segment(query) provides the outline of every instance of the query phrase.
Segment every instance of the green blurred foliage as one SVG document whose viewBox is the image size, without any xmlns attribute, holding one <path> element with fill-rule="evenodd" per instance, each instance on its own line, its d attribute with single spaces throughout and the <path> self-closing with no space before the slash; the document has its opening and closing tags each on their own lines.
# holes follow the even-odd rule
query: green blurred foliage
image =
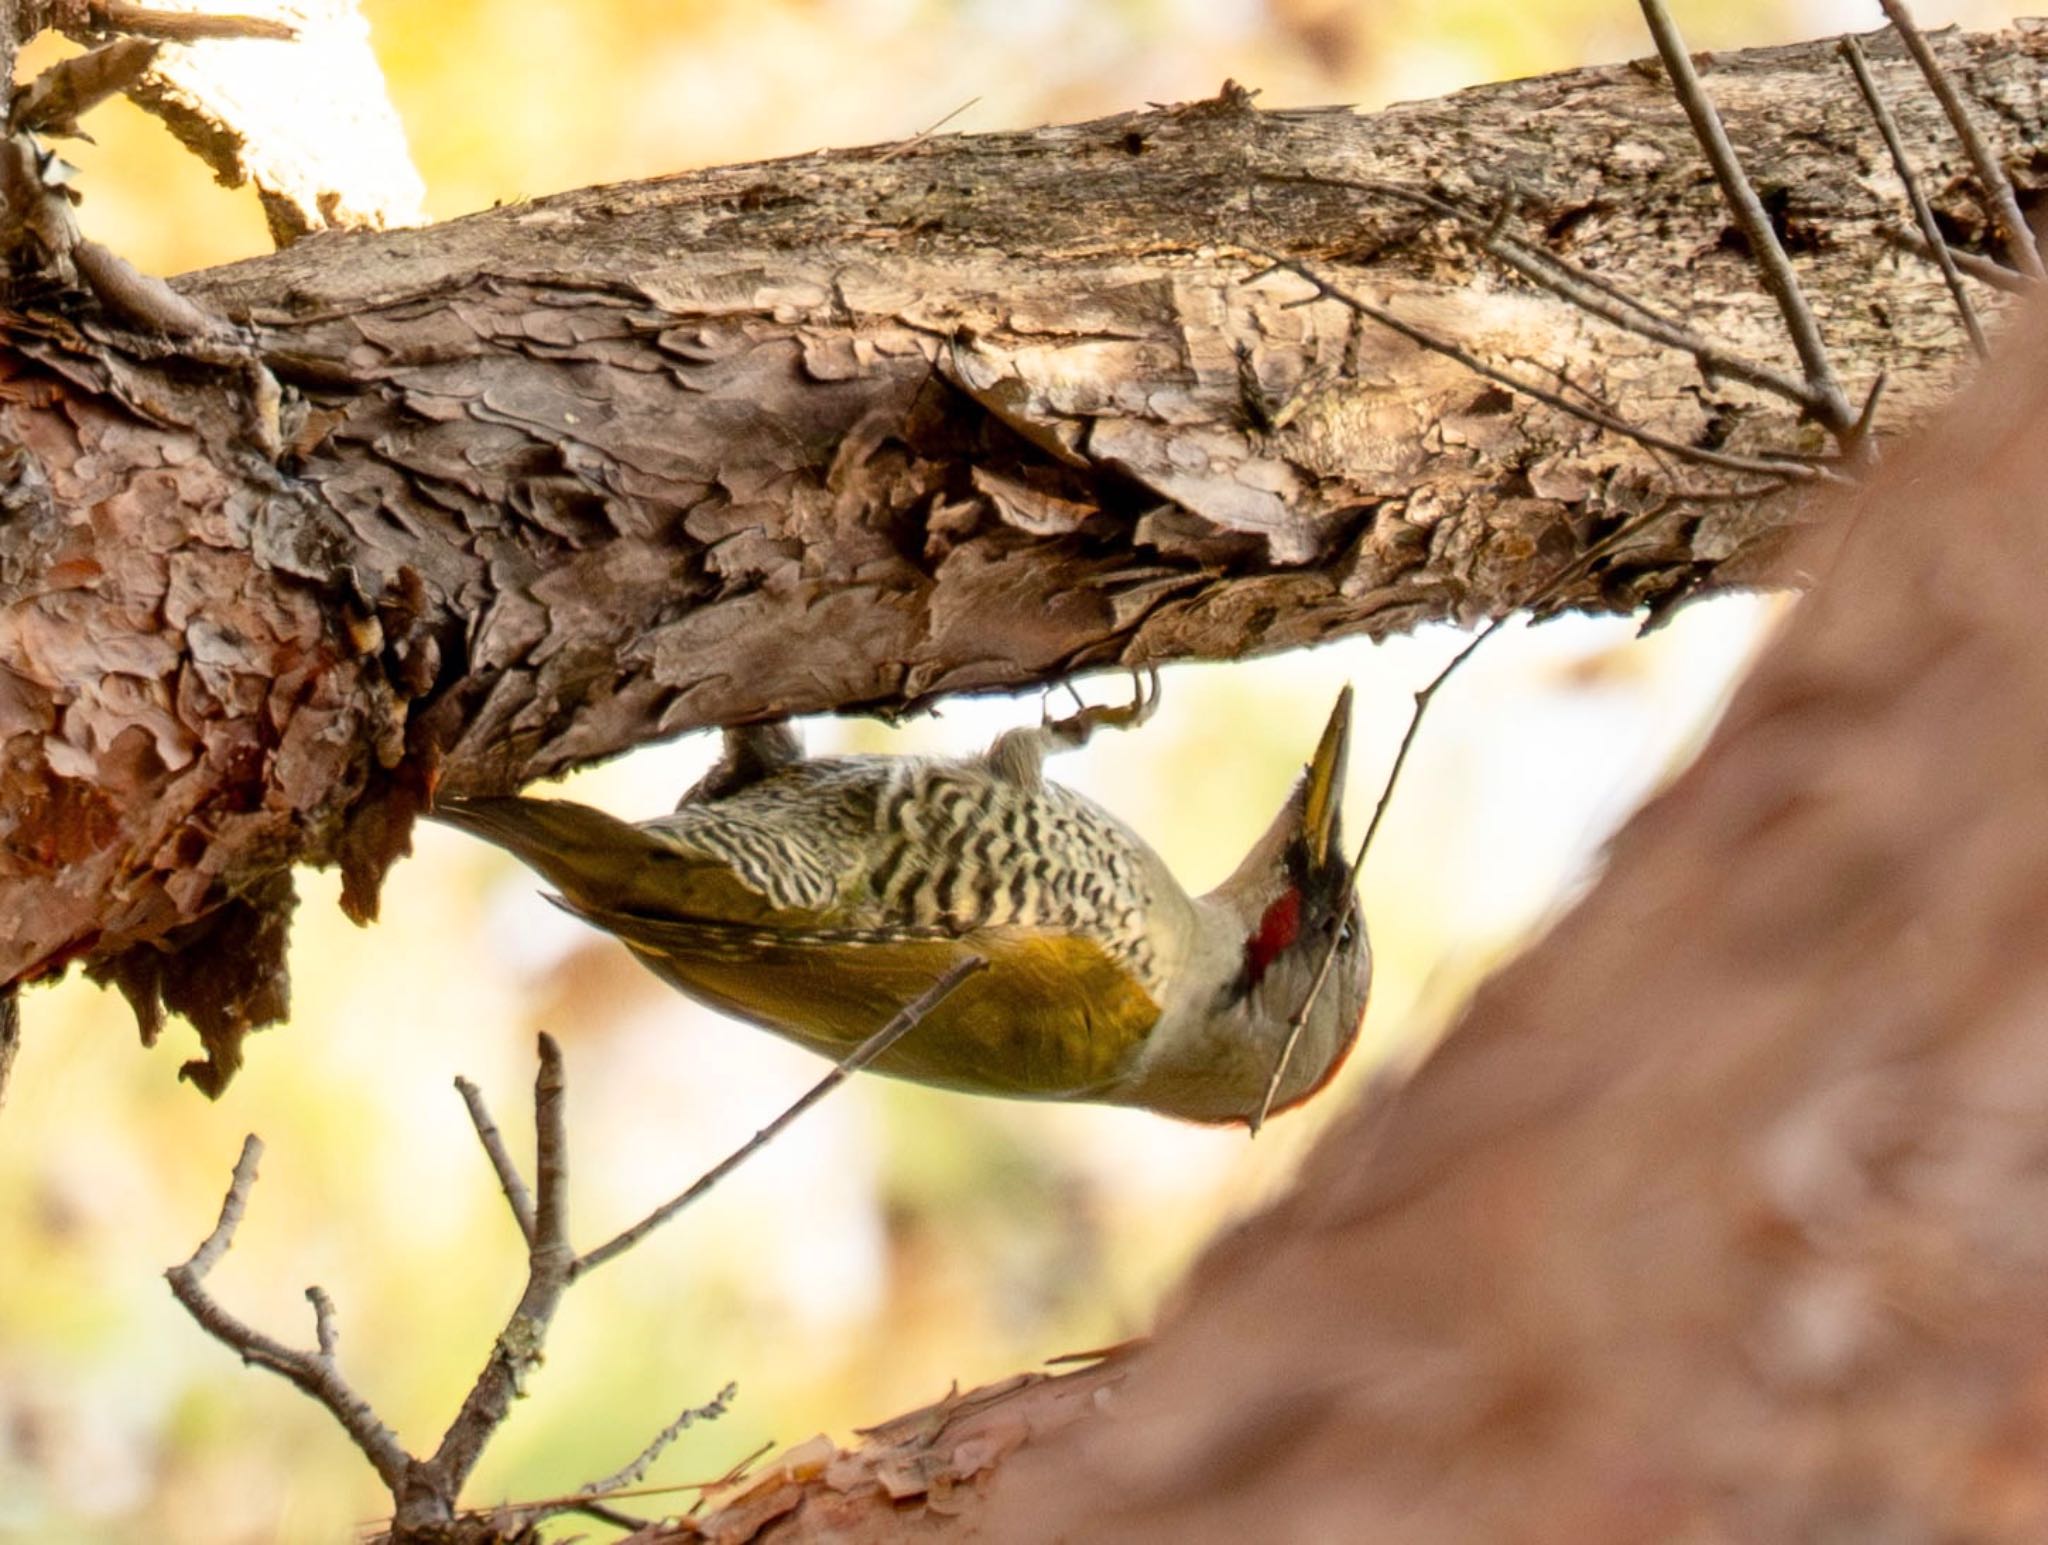
<svg viewBox="0 0 2048 1545">
<path fill-rule="evenodd" d="M 240 1316 L 290 1341 L 311 1341 L 305 1283 L 327 1286 L 340 1308 L 344 1366 L 416 1451 L 436 1440 L 520 1288 L 519 1244 L 449 1082 L 460 1071 L 483 1085 L 516 1152 L 530 1152 L 533 1033 L 548 1028 L 567 1046 L 577 1238 L 586 1245 L 640 1215 L 751 1133 L 821 1072 L 807 1055 L 697 1011 L 534 898 L 535 882 L 496 854 L 432 828 L 386 886 L 383 923 L 361 932 L 341 920 L 332 876 L 303 876 L 292 1023 L 255 1040 L 236 1086 L 212 1106 L 172 1078 L 193 1037 L 180 1025 L 146 1055 L 120 1002 L 75 980 L 27 997 L 28 1038 L 0 1126 L 0 1540 L 202 1542 L 332 1539 L 381 1510 L 374 1479 L 321 1412 L 277 1379 L 242 1367 L 183 1318 L 160 1281 L 209 1228 L 243 1132 L 260 1130 L 270 1150 L 242 1236 L 212 1284 Z M 1366 877 L 1379 968 L 1364 1047 L 1332 1095 L 1247 1140 L 1132 1113 L 983 1103 L 869 1079 L 840 1092 L 692 1213 L 572 1293 L 541 1373 L 472 1487 L 474 1502 L 565 1491 L 620 1464 L 678 1410 L 738 1379 L 736 1410 L 677 1445 L 653 1477 L 671 1485 L 713 1476 L 762 1442 L 834 1433 L 1065 1352 L 1139 1334 L 1202 1239 L 1277 1191 L 1317 1131 L 1369 1077 L 1426 1046 L 1474 979 L 1588 873 L 1604 835 L 1697 738 L 1767 609 L 1721 602 L 1638 646 L 1624 624 L 1558 624 L 1491 644 L 1440 701 Z M 1426 96 L 1461 84 L 1646 51 L 1626 4 L 1296 0 L 953 0 L 613 0 L 570 7 L 529 0 L 372 0 L 374 35 L 439 217 L 568 186 L 911 134 L 971 100 L 952 130 L 998 129 L 1210 94 L 1226 75 L 1261 86 L 1266 104 Z M 1141 735 L 1105 737 L 1055 770 L 1129 818 L 1195 886 L 1219 880 L 1281 800 L 1342 679 L 1360 689 L 1350 828 L 1361 829 L 1418 687 L 1457 641 L 1440 636 L 1169 674 L 1164 710 Z M 97 144 L 76 146 L 88 229 L 154 271 L 176 271 L 262 251 L 263 224 L 247 191 L 222 190 L 151 121 L 119 103 L 91 116 Z M 837 722 L 812 728 L 814 746 L 971 749 L 1039 710 L 1029 701 L 962 704 L 900 732 Z M 664 808 L 711 755 L 703 737 L 585 774 L 576 794 L 634 817 Z M 1752 1 L 1685 18 L 1701 47 L 1770 42 L 1873 18 Z"/>
</svg>

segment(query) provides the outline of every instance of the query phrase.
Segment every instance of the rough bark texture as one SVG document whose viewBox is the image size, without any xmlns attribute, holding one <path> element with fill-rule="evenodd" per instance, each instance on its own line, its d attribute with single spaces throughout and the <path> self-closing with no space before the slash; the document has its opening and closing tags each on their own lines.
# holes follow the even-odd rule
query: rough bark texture
<svg viewBox="0 0 2048 1545">
<path fill-rule="evenodd" d="M 858 1448 L 844 1453 L 822 1435 L 780 1454 L 742 1480 L 709 1493 L 706 1515 L 651 1529 L 631 1538 L 649 1543 L 707 1541 L 728 1545 L 785 1537 L 864 1545 L 957 1537 L 983 1514 L 982 1482 L 1016 1454 L 1111 1408 L 1126 1371 L 1127 1353 L 1114 1352 L 1087 1367 L 1058 1374 L 1029 1373 L 947 1398 L 863 1432 Z"/>
<path fill-rule="evenodd" d="M 1785 364 L 1783 338 L 1657 70 L 1622 66 L 1488 88 L 1363 119 L 1343 109 L 1256 113 L 1241 96 L 1070 127 L 814 157 L 566 195 L 417 232 L 322 237 L 182 285 L 238 325 L 249 348 L 139 338 L 62 296 L 18 294 L 0 357 L 0 982 L 38 978 L 79 960 L 194 1018 L 209 1041 L 208 1087 L 232 1072 L 240 1030 L 278 1010 L 288 865 L 339 861 L 360 916 L 430 789 L 493 792 L 695 726 L 835 707 L 885 711 L 1118 662 L 1224 656 L 1503 611 L 1636 514 L 1668 511 L 1554 602 L 1622 609 L 1754 573 L 1798 514 L 1799 490 L 1666 460 L 1482 380 L 1262 267 L 1252 248 L 1310 256 L 1335 278 L 1488 358 L 1596 398 L 1675 440 L 1741 451 L 1819 444 L 1777 404 L 1503 276 L 1457 227 L 1361 180 L 1493 206 L 1513 182 L 1519 230 L 1631 290 L 1678 306 L 1720 345 Z M 1875 135 L 1825 46 L 1723 57 L 1708 76 L 1782 226 L 1852 389 L 1890 372 L 1889 420 L 1910 420 L 1950 388 L 1958 333 L 1935 274 L 1880 240 L 1902 209 Z M 1943 44 L 2028 189 L 2048 144 L 2044 29 Z M 1872 50 L 1937 200 L 1966 246 L 1984 234 L 1945 132 L 1893 47 Z"/>
<path fill-rule="evenodd" d="M 1104 1409 L 948 1489 L 945 1514 L 821 1459 L 807 1497 L 779 1493 L 772 1536 L 735 1504 L 657 1538 L 743 1540 L 1240 1541 L 2042 1540 L 2048 1532 L 2048 899 L 2048 658 L 2038 579 L 2048 568 L 2048 313 L 2041 310 L 1988 380 L 1858 502 L 1821 585 L 1739 695 L 1700 761 L 1623 832 L 1600 884 L 1547 939 L 1483 988 L 1458 1028 L 1405 1087 L 1377 1094 L 1330 1132 L 1281 1204 L 1212 1247 L 1149 1348 L 1121 1367 Z M 1029 1431 L 1045 1391 L 1025 1386 L 977 1407 L 1001 1431 Z M 929 1465 L 964 1464 L 941 1427 Z"/>
</svg>

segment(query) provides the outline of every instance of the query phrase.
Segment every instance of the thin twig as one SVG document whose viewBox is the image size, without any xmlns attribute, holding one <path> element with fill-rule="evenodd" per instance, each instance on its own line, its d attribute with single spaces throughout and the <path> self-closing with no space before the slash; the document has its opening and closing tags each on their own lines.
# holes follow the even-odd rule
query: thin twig
<svg viewBox="0 0 2048 1545">
<path fill-rule="evenodd" d="M 946 125 L 978 104 L 982 99 L 977 95 L 960 104 L 927 127 L 910 138 L 891 146 L 876 158 L 876 164 L 886 163 L 922 145 Z"/>
<path fill-rule="evenodd" d="M 1921 233 L 1945 281 L 1973 349 L 1980 360 L 1988 357 L 1988 346 L 1973 305 L 1964 286 L 1960 272 L 1939 227 L 1932 208 L 1911 165 L 1896 122 L 1881 95 L 1858 39 L 1846 35 L 1837 47 L 1850 68 L 1900 178 Z"/>
<path fill-rule="evenodd" d="M 1840 438 L 1848 436 L 1856 419 L 1828 357 L 1818 324 L 1806 300 L 1795 273 L 1748 178 L 1718 114 L 1705 92 L 1664 0 L 1638 0 L 1674 89 L 1713 171 L 1727 205 L 1745 237 L 1763 282 L 1776 302 L 1815 401 L 1815 416 Z"/>
<path fill-rule="evenodd" d="M 2048 272 L 2032 231 L 2019 208 L 2015 193 L 2003 166 L 1980 133 L 1964 101 L 1918 27 L 1903 0 L 1880 0 L 1880 5 L 1922 73 L 1961 142 L 1983 186 L 1986 208 L 2000 228 L 2014 266 L 2035 280 L 2048 279 Z"/>
<path fill-rule="evenodd" d="M 1850 481 L 1829 468 L 1803 458 L 1741 455 L 1686 445 L 1577 402 L 1492 365 L 1452 341 L 1437 336 L 1320 277 L 1300 261 L 1246 247 L 1277 269 L 1292 272 L 1315 287 L 1320 296 L 1333 299 L 1425 348 L 1450 359 L 1481 376 L 1588 423 L 1684 460 L 1727 470 L 1805 480 Z"/>
<path fill-rule="evenodd" d="M 1806 383 L 1719 346 L 1599 274 L 1505 233 L 1501 216 L 1513 206 L 1505 198 L 1491 219 L 1430 192 L 1389 183 L 1336 178 L 1313 174 L 1271 174 L 1267 180 L 1345 187 L 1404 200 L 1456 221 L 1478 233 L 1479 248 L 1542 289 L 1629 332 L 1693 356 L 1704 374 L 1738 380 L 1784 398 L 1812 413 L 1817 403 Z"/>
<path fill-rule="evenodd" d="M 1995 261 L 1977 254 L 1948 248 L 1950 259 L 1965 276 L 2007 293 L 2025 296 L 2035 288 L 2035 282 Z M 1880 237 L 1896 246 L 1932 262 L 1933 253 L 1924 240 L 1913 232 L 1893 227 L 1885 227 L 1880 230 Z"/>
<path fill-rule="evenodd" d="M 330 1363 L 337 1357 L 339 1336 L 335 1309 L 330 1295 L 317 1284 L 306 1288 L 306 1296 L 315 1313 L 316 1343 L 319 1355 Z"/>
<path fill-rule="evenodd" d="M 235 1233 L 242 1221 L 264 1149 L 260 1138 L 251 1133 L 246 1138 L 231 1175 L 231 1183 L 215 1226 L 187 1262 L 174 1270 L 196 1283 L 204 1279 L 230 1247 Z"/>
<path fill-rule="evenodd" d="M 606 1493 L 605 1504 L 644 1498 L 673 1496 L 687 1491 L 699 1494 L 693 1512 L 700 1508 L 706 1495 L 735 1486 L 753 1465 L 776 1449 L 777 1441 L 771 1436 L 715 1479 L 623 1488 Z M 528 1521 L 538 1521 L 566 1512 L 583 1512 L 615 1522 L 630 1516 L 599 1503 L 579 1492 L 528 1499 L 503 1507 L 464 1509 L 457 1516 L 463 1518 L 488 1519 L 511 1512 Z"/>
<path fill-rule="evenodd" d="M 367 1401 L 349 1386 L 324 1348 L 332 1344 L 331 1306 L 323 1313 L 320 1299 L 315 1299 L 316 1322 L 324 1346 L 321 1352 L 306 1352 L 287 1347 L 244 1324 L 215 1301 L 204 1287 L 204 1279 L 229 1249 L 246 1209 L 264 1147 L 253 1133 L 245 1139 L 216 1226 L 187 1261 L 165 1273 L 174 1296 L 201 1327 L 243 1359 L 280 1374 L 329 1411 L 395 1495 L 403 1484 L 413 1463 L 390 1428 L 379 1419 Z"/>
<path fill-rule="evenodd" d="M 771 1437 L 748 1454 L 735 1461 L 722 1476 L 710 1484 L 697 1486 L 698 1496 L 690 1511 L 693 1516 L 698 1513 L 715 1490 L 736 1485 L 745 1478 L 756 1464 L 774 1450 L 776 1441 Z"/>
<path fill-rule="evenodd" d="M 545 1032 L 538 1037 L 539 1068 L 535 1079 L 536 1199 L 526 1287 L 494 1343 L 488 1359 L 431 1458 L 416 1465 L 419 1517 L 429 1516 L 428 1508 L 450 1509 L 489 1440 L 507 1416 L 513 1401 L 524 1394 L 529 1374 L 541 1360 L 546 1335 L 569 1284 L 576 1257 L 568 1235 L 565 1073 L 559 1044 Z M 401 1530 L 413 1521 L 406 1496 L 399 1496 L 396 1517 Z"/>
<path fill-rule="evenodd" d="M 1850 439 L 1851 444 L 1865 443 L 1872 432 L 1878 407 L 1888 384 L 1888 372 L 1880 370 L 1874 378 L 1868 390 Z"/>
<path fill-rule="evenodd" d="M 848 1077 L 873 1062 L 907 1034 L 969 976 L 987 967 L 987 961 L 974 955 L 956 963 L 928 989 L 858 1047 L 782 1113 L 685 1190 L 606 1243 L 592 1250 L 573 1263 L 570 1274 L 574 1279 L 620 1255 L 708 1191 Z"/>
<path fill-rule="evenodd" d="M 0 1107 L 4 1107 L 9 1080 L 20 1045 L 21 1029 L 18 988 L 11 986 L 0 988 Z"/>
<path fill-rule="evenodd" d="M 1699 504 L 1753 500 L 1780 492 L 1784 486 L 1784 478 L 1774 478 L 1762 484 L 1747 484 L 1724 490 L 1701 490 L 1686 486 L 1666 453 L 1653 446 L 1643 447 L 1666 481 L 1658 508 L 1629 520 L 1637 526 L 1665 511 L 1673 502 Z M 1568 368 L 1529 358 L 1523 362 L 1549 373 L 1565 389 L 1575 393 L 1593 408 L 1619 418 L 1619 410 L 1594 390 L 1571 377 Z M 1610 544 L 1631 533 L 1631 525 L 1625 525 L 1581 556 L 1583 560 L 1612 550 Z"/>
<path fill-rule="evenodd" d="M 490 1115 L 479 1088 L 466 1078 L 458 1075 L 453 1082 L 465 1103 L 480 1142 L 499 1180 L 501 1188 L 523 1238 L 530 1248 L 536 1240 L 536 1225 L 533 1199 L 510 1154 L 503 1137 Z"/>
<path fill-rule="evenodd" d="M 553 1037 L 543 1032 L 536 1038 L 540 1065 L 535 1087 L 536 1163 L 535 1253 L 560 1253 L 573 1257 L 568 1228 L 568 1154 L 565 1075 L 560 1047 Z"/>
<path fill-rule="evenodd" d="M 607 1502 L 591 1499 L 571 1499 L 552 1511 L 556 1513 L 581 1513 L 617 1527 L 636 1531 L 650 1526 L 652 1520 L 641 1518 L 618 1509 Z M 537 1522 L 540 1516 L 519 1508 L 523 1517 Z"/>
<path fill-rule="evenodd" d="M 1821 406 L 1812 389 L 1779 371 L 1722 348 L 1673 323 L 1640 304 L 1618 305 L 1612 298 L 1614 286 L 1591 283 L 1555 256 L 1490 234 L 1481 241 L 1482 249 L 1506 266 L 1578 308 L 1626 330 L 1692 355 L 1705 374 L 1733 379 L 1780 396 L 1811 412 Z"/>
<path fill-rule="evenodd" d="M 93 0 L 86 13 L 88 30 L 122 33 L 179 43 L 240 39 L 295 41 L 300 36 L 297 28 L 273 18 L 244 15 L 193 13 L 161 10 L 126 4 L 118 0 Z"/>
<path fill-rule="evenodd" d="M 725 1415 L 737 1394 L 737 1382 L 729 1382 L 709 1402 L 683 1410 L 675 1420 L 661 1430 L 647 1446 L 626 1465 L 609 1476 L 579 1488 L 578 1496 L 593 1498 L 611 1498 L 639 1484 L 663 1452 L 687 1429 L 698 1422 L 715 1420 Z"/>
</svg>

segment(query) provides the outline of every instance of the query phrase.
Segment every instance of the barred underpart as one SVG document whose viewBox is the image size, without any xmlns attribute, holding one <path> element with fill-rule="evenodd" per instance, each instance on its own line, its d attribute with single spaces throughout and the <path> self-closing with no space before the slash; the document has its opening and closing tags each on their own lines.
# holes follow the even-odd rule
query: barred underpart
<svg viewBox="0 0 2048 1545">
<path fill-rule="evenodd" d="M 1153 992 L 1161 988 L 1145 925 L 1155 899 L 1147 873 L 1148 852 L 1133 832 L 1081 797 L 1048 780 L 1026 787 L 975 762 L 856 756 L 802 761 L 711 803 L 688 805 L 646 828 L 687 854 L 718 860 L 773 907 L 817 914 L 816 935 L 846 942 L 914 936 L 960 936 L 982 927 L 1051 926 L 1096 939 Z"/>
</svg>

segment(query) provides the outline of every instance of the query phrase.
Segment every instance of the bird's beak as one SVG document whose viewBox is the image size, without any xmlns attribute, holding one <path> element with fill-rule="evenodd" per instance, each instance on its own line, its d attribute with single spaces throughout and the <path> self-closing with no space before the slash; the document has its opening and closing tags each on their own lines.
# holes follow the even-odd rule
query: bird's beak
<svg viewBox="0 0 2048 1545">
<path fill-rule="evenodd" d="M 1336 837 L 1348 752 L 1352 696 L 1349 684 L 1341 691 L 1308 768 L 1301 829 L 1313 863 L 1319 868 L 1328 863 Z"/>
</svg>

